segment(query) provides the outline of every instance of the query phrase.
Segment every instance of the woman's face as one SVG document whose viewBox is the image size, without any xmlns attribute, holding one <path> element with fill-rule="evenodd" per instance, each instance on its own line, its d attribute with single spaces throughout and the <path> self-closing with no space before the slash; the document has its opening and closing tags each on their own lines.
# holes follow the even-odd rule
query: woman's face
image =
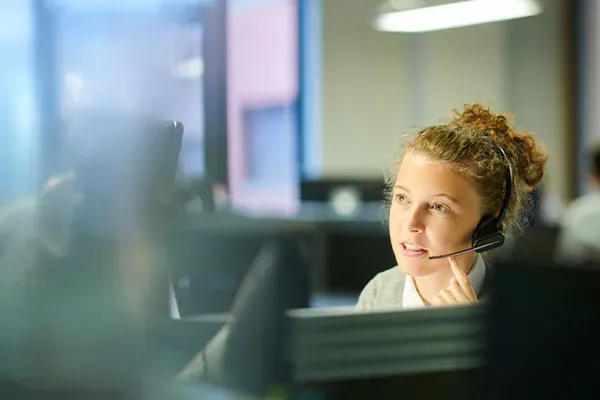
<svg viewBox="0 0 600 400">
<path fill-rule="evenodd" d="M 465 178 L 457 174 L 446 164 L 434 161 L 421 153 L 410 151 L 405 154 L 399 169 L 393 191 L 393 196 L 389 219 L 389 227 L 392 246 L 398 265 L 404 273 L 413 276 L 423 276 L 432 274 L 450 268 L 447 259 L 429 260 L 430 256 L 445 254 L 469 248 L 472 244 L 472 234 L 482 216 L 482 200 L 471 183 Z M 457 258 L 464 262 L 469 258 L 474 259 L 474 253 L 469 253 Z"/>
</svg>

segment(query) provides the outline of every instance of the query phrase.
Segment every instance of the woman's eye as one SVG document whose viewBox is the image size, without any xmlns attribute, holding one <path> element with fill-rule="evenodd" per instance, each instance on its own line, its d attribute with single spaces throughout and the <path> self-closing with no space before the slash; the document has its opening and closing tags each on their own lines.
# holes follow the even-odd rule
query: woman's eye
<svg viewBox="0 0 600 400">
<path fill-rule="evenodd" d="M 435 211 L 439 212 L 443 212 L 447 211 L 447 208 L 445 206 L 435 203 L 437 204 L 433 204 L 432 207 Z"/>
<path fill-rule="evenodd" d="M 408 201 L 405 195 L 399 194 L 400 195 L 396 195 L 396 200 L 400 203 L 404 203 Z"/>
</svg>

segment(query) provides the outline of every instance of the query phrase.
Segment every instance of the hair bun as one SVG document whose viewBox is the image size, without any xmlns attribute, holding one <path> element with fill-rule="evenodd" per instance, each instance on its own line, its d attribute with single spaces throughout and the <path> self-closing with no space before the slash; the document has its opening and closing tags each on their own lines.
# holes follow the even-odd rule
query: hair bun
<svg viewBox="0 0 600 400">
<path fill-rule="evenodd" d="M 485 108 L 482 104 L 464 105 L 464 111 L 461 113 L 456 110 L 453 111 L 454 116 L 449 125 L 460 126 L 471 130 L 477 135 L 488 135 L 496 139 L 503 148 L 508 152 L 519 178 L 531 189 L 535 188 L 543 178 L 547 157 L 545 151 L 538 146 L 532 134 L 527 132 L 518 132 L 512 128 L 513 116 L 504 114 L 496 114 L 490 111 L 490 107 Z"/>
<path fill-rule="evenodd" d="M 454 116 L 452 123 L 459 125 L 465 125 L 483 134 L 488 134 L 492 136 L 495 136 L 500 140 L 504 141 L 508 139 L 512 139 L 512 128 L 511 128 L 509 119 L 506 115 L 491 113 L 489 106 L 486 108 L 480 104 L 475 104 L 471 105 L 464 105 L 464 110 L 461 114 L 458 110 L 453 110 Z"/>
</svg>

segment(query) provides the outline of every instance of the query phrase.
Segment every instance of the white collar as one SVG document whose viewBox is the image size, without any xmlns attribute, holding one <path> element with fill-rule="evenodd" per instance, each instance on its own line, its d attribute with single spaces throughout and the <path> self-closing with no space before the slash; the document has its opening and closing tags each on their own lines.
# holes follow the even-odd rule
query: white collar
<svg viewBox="0 0 600 400">
<path fill-rule="evenodd" d="M 405 309 L 426 307 L 425 303 L 418 292 L 413 279 L 411 276 L 407 275 L 403 292 L 403 308 Z M 486 274 L 486 267 L 485 263 L 480 255 L 478 255 L 474 266 L 468 276 L 468 278 L 476 294 L 479 294 L 482 290 Z"/>
</svg>

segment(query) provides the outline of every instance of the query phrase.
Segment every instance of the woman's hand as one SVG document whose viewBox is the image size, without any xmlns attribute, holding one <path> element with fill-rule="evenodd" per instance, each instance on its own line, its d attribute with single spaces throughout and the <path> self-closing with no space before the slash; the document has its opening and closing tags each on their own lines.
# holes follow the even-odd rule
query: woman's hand
<svg viewBox="0 0 600 400">
<path fill-rule="evenodd" d="M 449 262 L 454 276 L 450 280 L 448 287 L 440 291 L 432 301 L 432 306 L 464 305 L 478 302 L 477 301 L 477 297 L 467 276 L 459 266 L 455 258 L 453 257 L 448 257 Z"/>
</svg>

